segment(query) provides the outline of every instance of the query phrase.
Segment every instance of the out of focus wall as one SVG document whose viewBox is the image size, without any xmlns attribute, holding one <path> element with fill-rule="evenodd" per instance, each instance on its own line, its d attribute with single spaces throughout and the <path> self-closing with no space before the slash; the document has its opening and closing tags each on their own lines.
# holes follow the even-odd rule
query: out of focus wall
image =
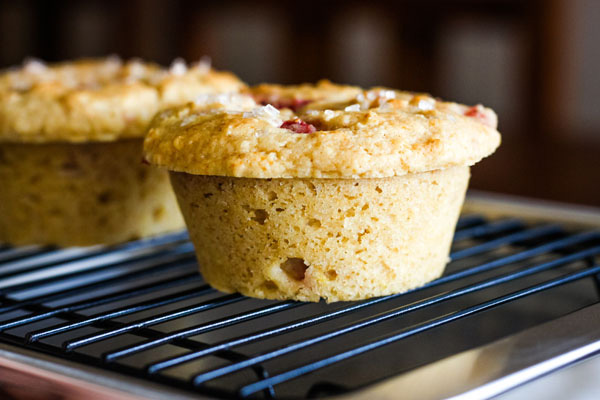
<svg viewBox="0 0 600 400">
<path fill-rule="evenodd" d="M 438 96 L 471 104 L 480 102 L 495 109 L 499 113 L 503 145 L 495 155 L 473 169 L 473 187 L 482 189 L 600 206 L 600 44 L 600 0 L 490 0 L 320 1 L 284 2 L 263 0 L 258 2 L 236 1 L 207 2 L 186 0 L 106 1 L 97 0 L 65 1 L 22 0 L 0 2 L 0 65 L 5 67 L 20 63 L 24 57 L 35 56 L 50 61 L 115 53 L 125 57 L 138 56 L 166 64 L 179 55 L 191 61 L 209 54 L 216 67 L 231 70 L 250 83 L 269 81 L 291 83 L 328 78 L 335 81 L 366 86 L 383 85 L 415 91 L 426 91 Z"/>
</svg>

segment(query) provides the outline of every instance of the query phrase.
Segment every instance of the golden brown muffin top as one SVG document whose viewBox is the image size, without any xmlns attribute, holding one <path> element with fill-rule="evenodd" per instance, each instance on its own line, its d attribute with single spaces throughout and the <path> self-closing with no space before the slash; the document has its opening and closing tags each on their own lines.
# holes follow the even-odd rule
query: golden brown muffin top
<svg viewBox="0 0 600 400">
<path fill-rule="evenodd" d="M 73 142 L 96 141 L 108 141 L 120 138 L 143 137 L 149 123 L 158 110 L 193 101 L 200 93 L 237 92 L 245 85 L 231 73 L 214 71 L 206 61 L 188 66 L 181 60 L 174 61 L 170 68 L 163 68 L 155 64 L 132 60 L 124 62 L 115 56 L 103 59 L 87 59 L 50 65 L 34 60 L 25 62 L 22 67 L 7 70 L 0 73 L 0 141 L 27 142 L 43 142 L 64 141 Z"/>
<path fill-rule="evenodd" d="M 361 91 L 352 98 L 336 102 L 326 99 L 305 104 L 294 111 L 288 108 L 279 110 L 270 104 L 263 106 L 248 101 L 228 104 L 224 98 L 221 107 L 191 104 L 159 113 L 152 123 L 144 143 L 145 158 L 152 164 L 189 174 L 260 178 L 369 178 L 394 176 L 446 168 L 458 165 L 471 165 L 494 152 L 500 143 L 500 135 L 496 129 L 497 119 L 493 111 L 480 105 L 472 107 L 438 100 L 428 95 L 376 88 L 368 91 Z M 281 105 L 276 98 L 270 98 L 274 104 Z"/>
<path fill-rule="evenodd" d="M 265 105 L 270 104 L 279 109 L 287 108 L 293 111 L 298 111 L 308 104 L 321 103 L 329 103 L 347 101 L 356 97 L 363 90 L 356 86 L 342 85 L 334 84 L 327 80 L 322 80 L 314 84 L 287 85 L 269 84 L 265 83 L 251 87 L 243 91 L 243 92 L 252 96 L 259 105 Z"/>
</svg>

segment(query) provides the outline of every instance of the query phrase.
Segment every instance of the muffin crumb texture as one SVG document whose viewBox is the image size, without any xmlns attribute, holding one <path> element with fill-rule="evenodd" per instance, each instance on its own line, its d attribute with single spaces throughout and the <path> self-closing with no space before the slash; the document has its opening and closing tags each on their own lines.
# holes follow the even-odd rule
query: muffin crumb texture
<svg viewBox="0 0 600 400">
<path fill-rule="evenodd" d="M 224 292 L 237 292 L 257 298 L 317 301 L 322 298 L 329 302 L 360 299 L 402 292 L 422 285 L 441 275 L 445 266 L 454 229 L 464 197 L 469 178 L 469 166 L 459 166 L 451 168 L 387 178 L 359 179 L 254 179 L 195 175 L 171 171 L 171 180 L 194 243 L 202 274 L 208 283 Z"/>
<path fill-rule="evenodd" d="M 0 181 L 2 185 L 0 192 L 0 243 L 9 243 L 15 245 L 35 244 L 69 246 L 120 242 L 183 228 L 183 224 L 174 195 L 170 187 L 167 173 L 142 163 L 142 139 L 131 139 L 105 143 L 89 143 L 81 144 L 59 143 L 35 144 L 0 143 Z"/>
</svg>

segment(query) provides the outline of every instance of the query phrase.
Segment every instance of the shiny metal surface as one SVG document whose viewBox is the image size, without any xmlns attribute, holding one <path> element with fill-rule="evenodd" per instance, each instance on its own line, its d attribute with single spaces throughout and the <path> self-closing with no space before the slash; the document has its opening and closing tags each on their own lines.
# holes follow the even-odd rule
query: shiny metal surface
<svg viewBox="0 0 600 400">
<path fill-rule="evenodd" d="M 454 399 L 458 400 L 477 399 L 488 399 L 549 373 L 600 353 L 600 303 L 545 324 L 535 327 L 493 343 L 449 357 L 350 395 L 334 397 L 339 400 L 354 399 L 399 399 L 415 400 Z"/>
<path fill-rule="evenodd" d="M 75 363 L 5 344 L 0 343 L 0 388 L 5 391 L 0 393 L 0 398 L 4 399 L 8 392 L 16 398 L 21 398 L 20 393 L 28 394 L 29 398 L 36 399 L 85 400 L 141 400 L 148 399 L 153 400 L 164 399 L 181 400 L 202 399 L 202 396 L 195 396 L 160 385 L 155 385 L 146 381 L 138 381 L 132 378 L 94 368 L 85 367 Z"/>
<path fill-rule="evenodd" d="M 463 211 L 467 213 L 478 213 L 490 217 L 509 216 L 520 217 L 530 221 L 549 221 L 562 223 L 568 226 L 577 227 L 600 228 L 600 209 L 594 207 L 568 204 L 556 202 L 530 199 L 514 196 L 494 194 L 483 192 L 469 190 Z"/>
</svg>

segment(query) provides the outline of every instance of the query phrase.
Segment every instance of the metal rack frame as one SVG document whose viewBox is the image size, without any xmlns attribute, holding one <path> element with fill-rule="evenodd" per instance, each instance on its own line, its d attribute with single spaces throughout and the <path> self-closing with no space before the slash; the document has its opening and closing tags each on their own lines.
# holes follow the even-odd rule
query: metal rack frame
<svg viewBox="0 0 600 400">
<path fill-rule="evenodd" d="M 261 391 L 266 397 L 274 397 L 276 385 L 451 322 L 527 296 L 600 274 L 600 267 L 594 260 L 600 253 L 600 231 L 587 229 L 567 234 L 562 225 L 600 228 L 600 212 L 503 199 L 477 194 L 470 196 L 466 208 L 472 215 L 460 220 L 455 241 L 494 235 L 492 239 L 455 251 L 450 255 L 453 261 L 475 256 L 511 243 L 542 238 L 546 239 L 521 251 L 450 273 L 411 293 L 461 280 L 539 255 L 579 245 L 576 249 L 551 260 L 481 280 L 407 304 L 394 307 L 357 321 L 262 352 L 248 355 L 237 352 L 235 347 L 322 323 L 397 298 L 403 294 L 352 303 L 340 308 L 211 344 L 198 343 L 188 337 L 303 306 L 294 302 L 278 302 L 166 334 L 151 328 L 156 324 L 243 301 L 241 295 L 224 295 L 129 323 L 117 322 L 115 318 L 199 297 L 215 291 L 204 285 L 92 315 L 82 315 L 78 311 L 200 280 L 195 270 L 191 246 L 184 233 L 131 243 L 106 250 L 99 246 L 85 249 L 47 250 L 31 247 L 0 250 L 0 259 L 16 259 L 0 268 L 0 277 L 1 312 L 27 309 L 29 314 L 0 322 L 0 367 L 31 373 L 66 390 L 95 390 L 96 395 L 108 398 L 209 398 L 210 393 L 192 394 L 185 391 L 186 385 L 200 387 L 207 381 L 248 368 L 255 371 L 256 381 L 238 388 L 237 395 L 244 397 Z M 593 355 L 600 350 L 600 304 L 592 306 L 493 343 L 460 353 L 339 397 L 345 399 L 394 398 L 399 391 L 415 398 L 487 398 L 566 365 Z M 271 375 L 262 367 L 262 363 L 406 314 L 468 294 L 565 265 L 578 260 L 587 261 L 587 267 L 384 335 L 347 350 Z M 49 301 L 157 273 L 174 271 L 168 280 L 137 287 L 133 290 L 114 292 L 58 307 L 45 307 Z M 216 355 L 229 361 L 226 365 L 200 372 L 187 384 L 159 376 L 161 371 L 208 355 Z M 153 349 L 167 343 L 174 343 L 189 350 L 184 354 L 150 363 L 144 370 L 125 367 L 114 362 L 124 357 Z M 63 292 L 50 292 L 14 301 L 9 294 L 33 289 L 42 281 L 47 285 L 82 276 L 101 268 L 107 275 Z M 489 354 L 505 354 L 471 374 L 443 385 L 426 385 L 426 392 L 410 390 L 421 379 L 438 379 L 440 372 L 462 368 L 474 359 L 490 359 Z M 109 349 L 98 359 L 75 353 L 76 349 L 132 331 L 146 338 L 142 343 Z M 91 325 L 103 328 L 100 332 L 69 339 L 58 348 L 42 343 L 42 339 Z M 48 319 L 58 315 L 67 321 L 28 332 L 24 341 L 6 334 L 7 330 Z M 522 219 L 530 221 L 559 221 L 527 227 L 523 225 Z M 489 222 L 478 215 L 511 216 Z M 128 272 L 119 274 L 119 265 L 130 262 Z M 54 265 L 51 276 L 40 265 Z M 215 392 L 214 395 L 227 396 L 232 394 Z"/>
</svg>

